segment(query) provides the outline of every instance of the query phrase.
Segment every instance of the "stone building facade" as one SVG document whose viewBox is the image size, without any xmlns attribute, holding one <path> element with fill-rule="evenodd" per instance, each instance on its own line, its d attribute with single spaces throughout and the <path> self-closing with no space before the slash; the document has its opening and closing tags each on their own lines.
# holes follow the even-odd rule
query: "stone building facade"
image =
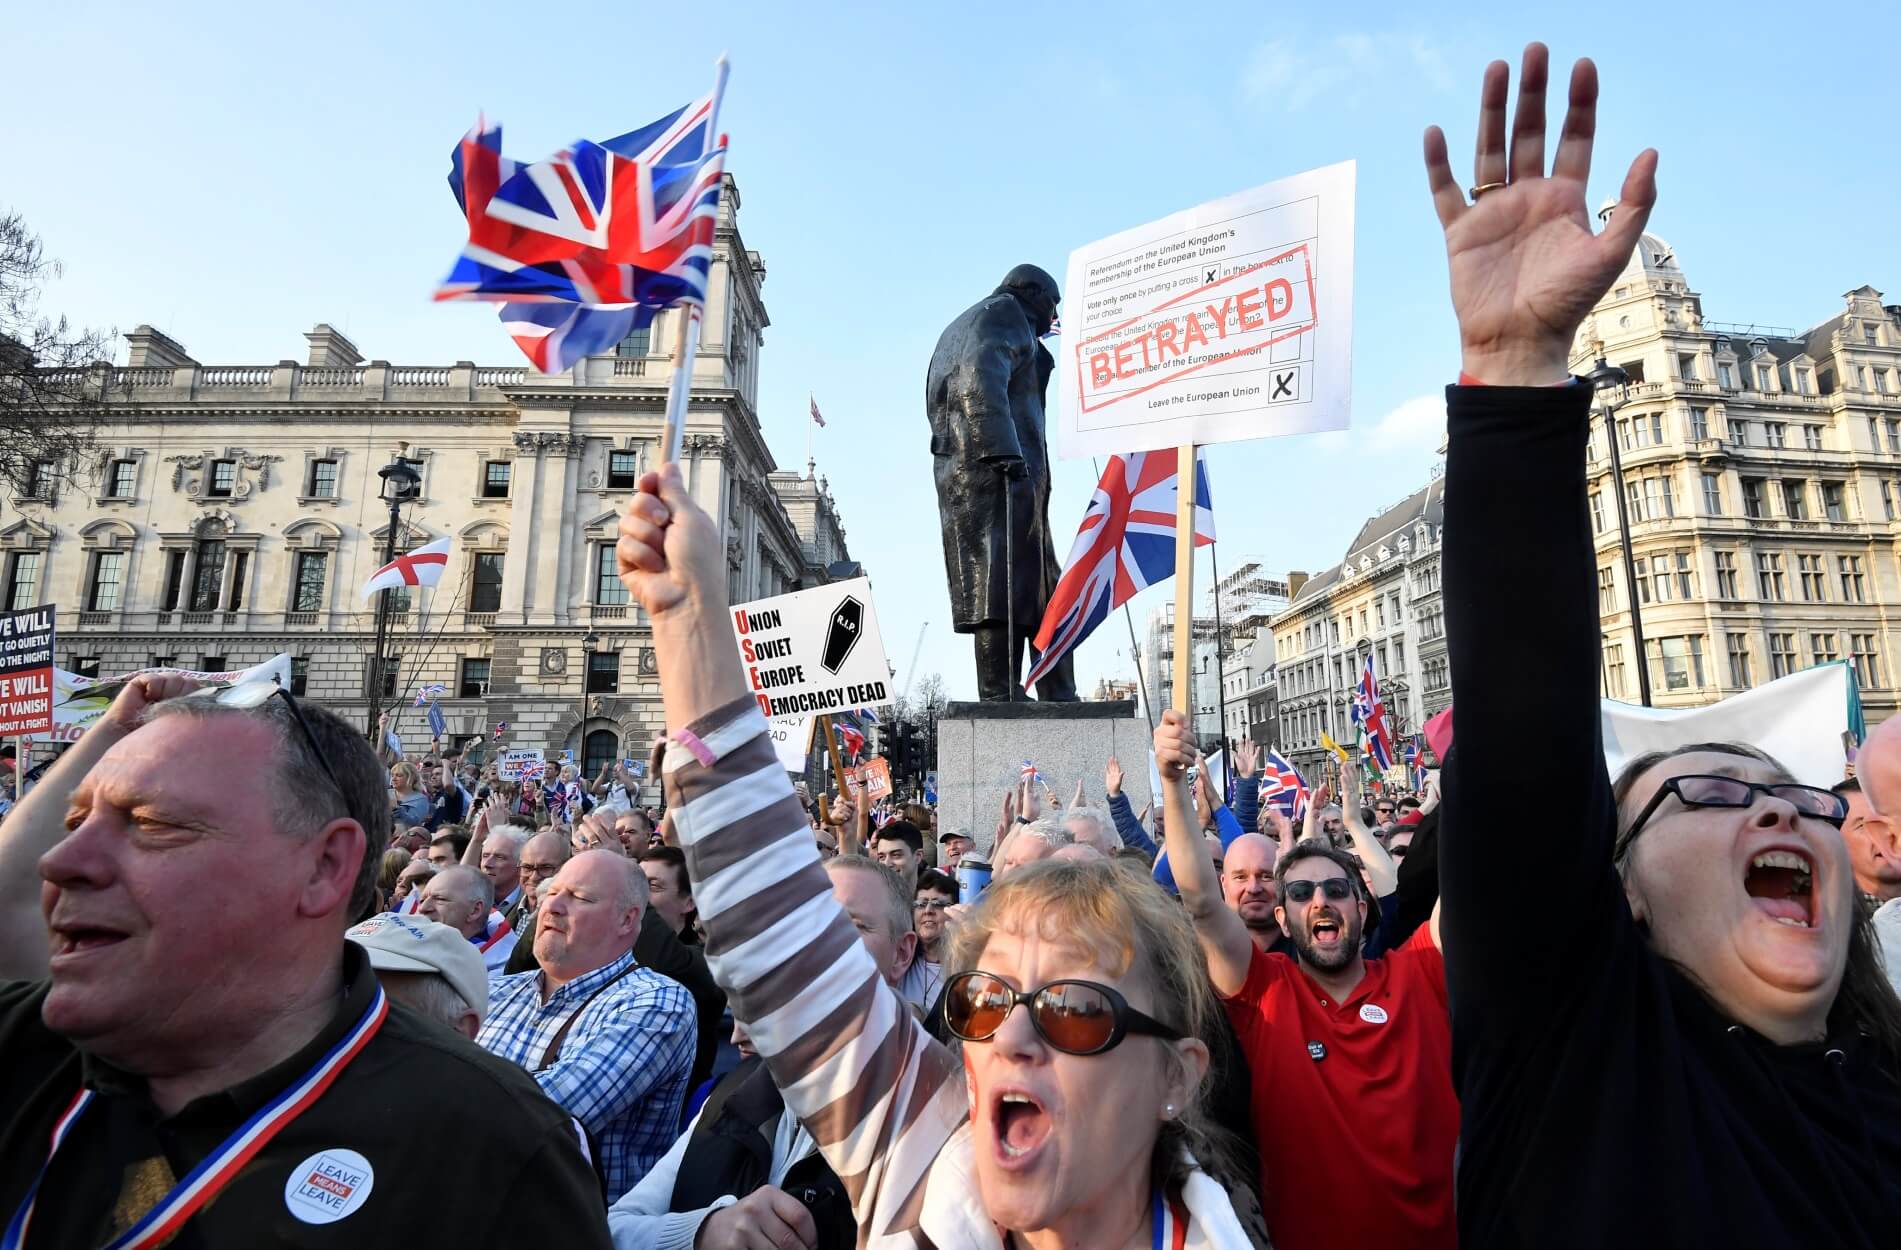
<svg viewBox="0 0 1901 1250">
<path fill-rule="evenodd" d="M 1901 695 L 1895 622 L 1901 599 L 1901 310 L 1868 285 L 1848 291 L 1841 310 L 1807 330 L 1709 321 L 1670 244 L 1646 233 L 1627 266 L 1578 332 L 1571 367 L 1584 374 L 1600 356 L 1631 374 L 1627 392 L 1610 395 L 1614 408 L 1608 432 L 1601 401 L 1594 412 L 1587 468 L 1603 646 L 1602 689 L 1611 698 L 1638 700 L 1637 664 L 1647 663 L 1656 706 L 1705 704 L 1815 663 L 1852 662 L 1870 723 L 1892 714 Z M 1619 439 L 1637 585 L 1627 583 L 1607 437 Z M 1648 653 L 1637 656 L 1630 616 L 1633 589 Z"/>
<path fill-rule="evenodd" d="M 424 716 L 404 694 L 434 681 L 449 688 L 441 704 L 452 736 L 487 734 L 506 721 L 499 745 L 573 749 L 593 763 L 645 754 L 663 721 L 649 625 L 614 573 L 615 528 L 640 473 L 656 464 L 676 311 L 645 332 L 556 376 L 517 367 L 367 363 L 349 340 L 326 324 L 308 332 L 306 360 L 248 366 L 206 365 L 149 325 L 131 332 L 127 367 L 94 366 L 79 380 L 118 401 L 91 464 L 53 467 L 22 497 L 0 500 L 0 603 L 57 605 L 58 663 L 104 676 L 155 663 L 233 669 L 289 652 L 297 691 L 361 723 L 372 678 L 374 611 L 358 589 L 382 559 L 391 521 L 377 472 L 400 456 L 422 475 L 421 497 L 401 509 L 397 551 L 449 537 L 454 547 L 441 585 L 406 595 L 392 615 L 382 686 L 410 748 L 428 737 Z M 740 240 L 737 193 L 729 177 L 722 200 L 705 322 L 694 360 L 683 464 L 690 491 L 720 524 L 736 602 L 821 582 L 826 564 L 848 557 L 838 513 L 821 481 L 779 471 L 762 437 L 757 407 L 758 358 L 766 325 L 763 261 Z"/>
</svg>

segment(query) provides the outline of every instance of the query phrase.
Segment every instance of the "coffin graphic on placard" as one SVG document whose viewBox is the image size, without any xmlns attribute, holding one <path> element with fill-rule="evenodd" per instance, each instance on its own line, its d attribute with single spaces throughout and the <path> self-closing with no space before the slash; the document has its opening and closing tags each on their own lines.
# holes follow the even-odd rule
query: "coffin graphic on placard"
<svg viewBox="0 0 1901 1250">
<path fill-rule="evenodd" d="M 821 656 L 821 666 L 836 675 L 857 643 L 862 632 L 864 609 L 858 598 L 847 596 L 832 613 Z"/>
</svg>

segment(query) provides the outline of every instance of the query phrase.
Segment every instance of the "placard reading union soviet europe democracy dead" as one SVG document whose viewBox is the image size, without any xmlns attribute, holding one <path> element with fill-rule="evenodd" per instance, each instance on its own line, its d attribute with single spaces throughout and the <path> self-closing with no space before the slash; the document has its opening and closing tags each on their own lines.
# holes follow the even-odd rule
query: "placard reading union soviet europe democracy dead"
<svg viewBox="0 0 1901 1250">
<path fill-rule="evenodd" d="M 867 578 L 860 578 L 737 605 L 732 610 L 735 637 L 750 690 L 768 718 L 881 706 L 890 702 L 890 672 Z"/>
</svg>

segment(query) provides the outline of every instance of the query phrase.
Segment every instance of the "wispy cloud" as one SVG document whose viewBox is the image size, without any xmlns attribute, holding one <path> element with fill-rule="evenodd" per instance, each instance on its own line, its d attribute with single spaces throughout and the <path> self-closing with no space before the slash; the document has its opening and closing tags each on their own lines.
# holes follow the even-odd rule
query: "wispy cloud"
<svg viewBox="0 0 1901 1250">
<path fill-rule="evenodd" d="M 1444 394 L 1428 394 L 1406 400 L 1384 415 L 1372 428 L 1368 448 L 1376 453 L 1414 453 L 1422 450 L 1435 451 L 1444 442 L 1446 431 L 1446 416 Z"/>
<path fill-rule="evenodd" d="M 1425 35 L 1389 32 L 1341 34 L 1328 39 L 1277 37 L 1255 48 L 1242 75 L 1242 94 L 1251 101 L 1271 100 L 1289 111 L 1298 111 L 1343 85 L 1406 75 L 1416 84 L 1436 92 L 1451 89 L 1454 80 L 1441 52 Z"/>
</svg>

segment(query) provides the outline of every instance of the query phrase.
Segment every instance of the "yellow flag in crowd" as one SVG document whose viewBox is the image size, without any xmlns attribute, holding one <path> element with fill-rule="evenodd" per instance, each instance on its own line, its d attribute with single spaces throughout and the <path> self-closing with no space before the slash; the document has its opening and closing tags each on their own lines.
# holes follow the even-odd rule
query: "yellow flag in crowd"
<svg viewBox="0 0 1901 1250">
<path fill-rule="evenodd" d="M 1336 742 L 1323 730 L 1319 736 L 1322 747 L 1334 754 L 1343 765 L 1348 761 L 1348 752 Z"/>
</svg>

